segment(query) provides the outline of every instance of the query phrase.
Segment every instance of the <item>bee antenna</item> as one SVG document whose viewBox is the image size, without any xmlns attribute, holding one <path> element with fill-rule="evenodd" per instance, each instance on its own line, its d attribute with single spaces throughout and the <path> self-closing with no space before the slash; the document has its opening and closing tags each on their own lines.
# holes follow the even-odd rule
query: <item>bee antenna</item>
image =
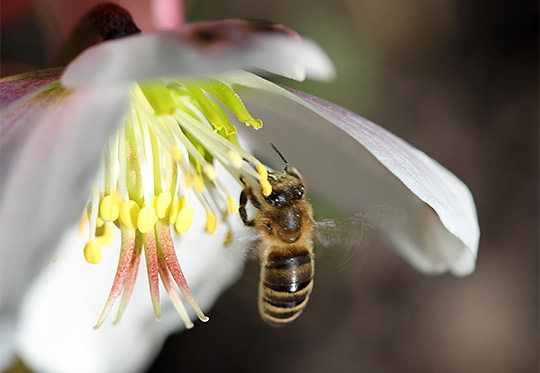
<svg viewBox="0 0 540 373">
<path fill-rule="evenodd" d="M 286 176 L 289 164 L 285 157 L 283 155 L 272 142 L 270 145 L 273 149 L 280 157 L 285 164 L 283 171 L 283 177 L 285 177 Z"/>
<path fill-rule="evenodd" d="M 280 157 L 284 163 L 288 166 L 288 162 L 281 152 L 278 150 L 276 146 L 272 143 L 270 143 L 270 145 L 273 149 Z"/>
</svg>

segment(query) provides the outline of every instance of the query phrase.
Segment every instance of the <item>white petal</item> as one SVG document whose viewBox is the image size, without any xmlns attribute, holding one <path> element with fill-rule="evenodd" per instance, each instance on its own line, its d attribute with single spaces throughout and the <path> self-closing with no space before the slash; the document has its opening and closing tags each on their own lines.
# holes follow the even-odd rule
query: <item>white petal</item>
<svg viewBox="0 0 540 373">
<path fill-rule="evenodd" d="M 449 271 L 456 275 L 466 275 L 474 270 L 479 238 L 479 230 L 475 205 L 471 193 L 463 183 L 450 172 L 428 156 L 382 128 L 347 110 L 303 93 L 288 91 L 248 73 L 228 74 L 230 81 L 242 85 L 245 89 L 237 88 L 253 115 L 262 119 L 265 123 L 259 133 L 246 133 L 264 158 L 279 161 L 267 143 L 274 142 L 293 165 L 297 167 L 304 177 L 308 187 L 336 207 L 352 214 L 376 206 L 384 206 L 378 214 L 385 215 L 380 221 L 399 252 L 414 266 L 424 273 L 440 273 Z"/>
<path fill-rule="evenodd" d="M 114 82 L 123 82 L 152 80 L 170 76 L 194 76 L 226 71 L 239 68 L 248 70 L 263 69 L 301 80 L 307 75 L 320 79 L 328 79 L 334 76 L 334 68 L 327 56 L 312 42 L 300 39 L 297 35 L 282 26 L 263 26 L 245 21 L 235 20 L 226 20 L 213 23 L 190 24 L 175 30 L 152 34 L 138 35 L 107 41 L 90 48 L 77 57 L 66 69 L 62 80 L 65 85 L 72 88 L 93 84 L 108 84 Z"/>
<path fill-rule="evenodd" d="M 100 330 L 92 329 L 100 313 L 112 283 L 117 264 L 119 248 L 119 236 L 114 244 L 104 249 L 102 262 L 98 265 L 91 265 L 85 262 L 82 251 L 85 241 L 71 231 L 59 251 L 57 262 L 49 265 L 34 284 L 25 301 L 19 331 L 17 337 L 19 353 L 25 362 L 36 371 L 47 373 L 75 372 L 128 373 L 144 370 L 158 352 L 167 336 L 183 327 L 182 321 L 172 306 L 162 286 L 162 321 L 156 322 L 151 303 L 143 258 L 133 295 L 120 323 L 114 326 L 115 309 Z M 218 230 L 211 237 L 203 232 L 205 219 L 199 219 L 189 232 L 176 242 L 177 252 L 188 282 L 202 308 L 212 318 L 212 313 L 208 311 L 220 293 L 240 275 L 244 256 L 243 252 L 222 245 L 227 232 L 225 225 L 218 226 Z M 195 203 L 195 216 L 205 216 L 205 210 Z M 211 327 L 211 324 L 196 322 L 195 328 Z M 232 223 L 238 226 L 242 225 L 239 220 Z"/>
<path fill-rule="evenodd" d="M 61 103 L 42 112 L 42 117 L 35 119 L 35 129 L 28 133 L 17 154 L 8 179 L 2 181 L 2 192 L 0 204 L 0 251 L 2 259 L 0 265 L 1 327 L 14 326 L 24 292 L 34 278 L 49 261 L 65 227 L 79 220 L 84 205 L 86 201 L 100 161 L 106 141 L 122 120 L 126 103 L 128 86 L 110 86 L 106 89 L 98 87 L 78 90 L 66 98 Z M 2 352 L 8 354 L 12 347 L 6 333 L 2 329 Z"/>
</svg>

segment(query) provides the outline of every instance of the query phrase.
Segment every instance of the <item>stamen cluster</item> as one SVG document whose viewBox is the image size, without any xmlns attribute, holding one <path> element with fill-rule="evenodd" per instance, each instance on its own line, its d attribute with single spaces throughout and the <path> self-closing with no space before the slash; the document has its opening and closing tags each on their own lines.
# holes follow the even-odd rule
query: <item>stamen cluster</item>
<svg viewBox="0 0 540 373">
<path fill-rule="evenodd" d="M 223 106 L 236 115 L 238 120 L 257 129 L 262 126 L 262 122 L 253 118 L 248 112 L 240 98 L 232 88 L 215 78 L 195 81 L 175 81 L 138 84 L 133 85 L 124 123 L 106 147 L 103 170 L 93 191 L 83 221 L 89 225 L 89 241 L 83 250 L 88 263 L 98 263 L 101 258 L 101 245 L 112 233 L 112 224 L 121 231 L 121 251 L 116 275 L 107 301 L 95 328 L 101 327 L 119 294 L 123 293 L 115 324 L 119 321 L 132 293 L 143 249 L 146 263 L 151 297 L 156 318 L 160 319 L 159 277 L 187 328 L 193 326 L 176 290 L 175 282 L 202 322 L 208 320 L 194 299 L 181 269 L 174 247 L 171 231 L 182 234 L 188 231 L 193 219 L 192 196 L 196 198 L 206 211 L 206 233 L 213 234 L 219 219 L 227 224 L 228 215 L 237 211 L 236 201 L 218 177 L 214 164 L 217 160 L 226 171 L 238 180 L 242 177 L 258 181 L 265 195 L 269 195 L 271 191 L 266 168 L 255 158 L 240 148 L 236 136 L 236 130 Z"/>
</svg>

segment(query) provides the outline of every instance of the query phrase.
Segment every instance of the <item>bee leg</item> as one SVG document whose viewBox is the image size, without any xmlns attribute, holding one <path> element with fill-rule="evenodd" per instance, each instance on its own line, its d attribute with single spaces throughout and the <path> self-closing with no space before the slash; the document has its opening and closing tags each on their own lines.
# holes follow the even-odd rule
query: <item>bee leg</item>
<svg viewBox="0 0 540 373">
<path fill-rule="evenodd" d="M 245 191 L 247 190 L 245 189 L 241 192 L 240 196 L 239 207 L 238 211 L 243 222 L 246 226 L 253 227 L 255 224 L 253 219 L 249 220 L 247 215 L 246 206 L 248 199 L 248 195 L 252 197 L 251 193 Z"/>
<path fill-rule="evenodd" d="M 251 192 L 250 194 L 250 198 L 251 202 L 255 208 L 256 208 L 261 211 L 263 210 L 263 208 L 261 204 L 255 196 Z"/>
<path fill-rule="evenodd" d="M 246 183 L 243 175 L 241 175 L 240 174 L 239 179 L 244 186 L 244 189 L 247 188 L 247 184 Z"/>
</svg>

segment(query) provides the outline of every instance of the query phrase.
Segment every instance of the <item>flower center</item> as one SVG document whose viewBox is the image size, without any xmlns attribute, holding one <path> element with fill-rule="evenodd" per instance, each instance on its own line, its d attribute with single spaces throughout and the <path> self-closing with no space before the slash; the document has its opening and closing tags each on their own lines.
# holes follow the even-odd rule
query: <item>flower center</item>
<svg viewBox="0 0 540 373">
<path fill-rule="evenodd" d="M 213 234 L 219 221 L 226 222 L 228 215 L 237 211 L 236 200 L 221 181 L 214 165 L 218 161 L 228 173 L 238 180 L 242 178 L 255 186 L 259 183 L 264 195 L 272 193 L 265 166 L 238 145 L 236 130 L 223 106 L 235 115 L 239 120 L 256 129 L 262 127 L 262 122 L 252 117 L 235 91 L 223 82 L 213 79 L 198 80 L 175 80 L 168 83 L 141 83 L 133 85 L 124 123 L 106 147 L 103 170 L 93 191 L 83 221 L 89 225 L 89 241 L 83 250 L 88 263 L 98 263 L 101 258 L 100 244 L 107 243 L 115 225 L 121 231 L 122 240 L 118 268 L 108 300 L 95 328 L 101 326 L 118 296 L 123 293 L 116 322 L 121 316 L 132 292 L 143 247 L 146 261 L 152 301 L 156 318 L 160 319 L 159 277 L 188 329 L 193 326 L 176 291 L 175 282 L 201 320 L 207 320 L 190 291 L 179 264 L 174 248 L 171 231 L 182 234 L 188 231 L 193 219 L 192 199 L 194 195 L 206 211 L 206 233 Z"/>
</svg>

